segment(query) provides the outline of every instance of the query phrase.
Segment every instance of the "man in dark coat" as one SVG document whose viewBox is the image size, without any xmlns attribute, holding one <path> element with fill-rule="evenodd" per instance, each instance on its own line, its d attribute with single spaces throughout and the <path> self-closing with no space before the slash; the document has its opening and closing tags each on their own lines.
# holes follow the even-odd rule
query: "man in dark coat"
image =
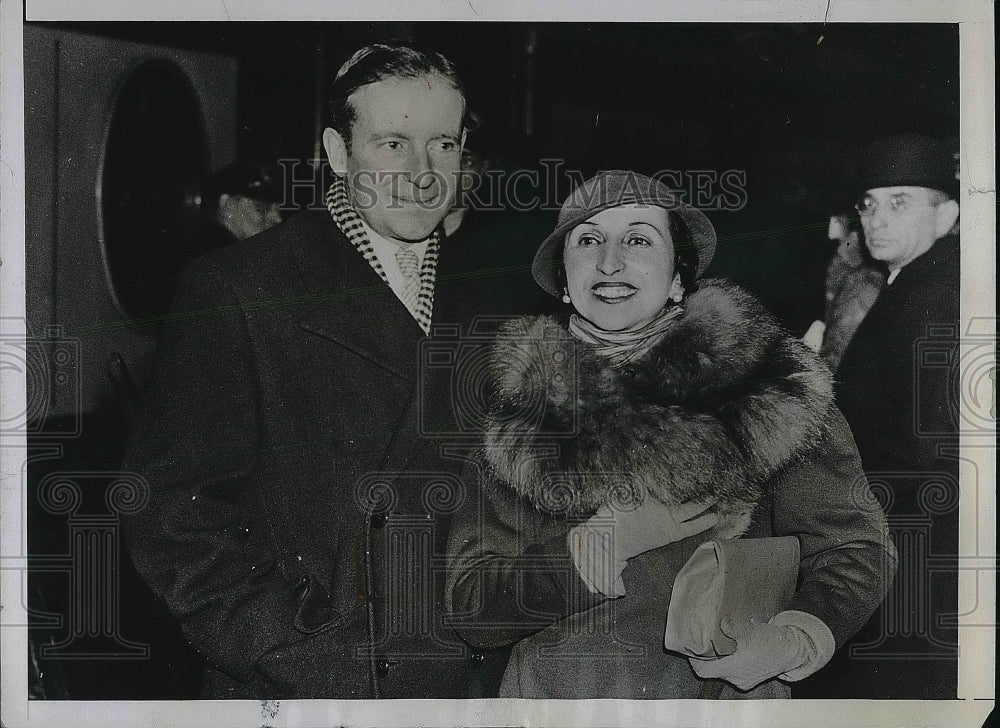
<svg viewBox="0 0 1000 728">
<path fill-rule="evenodd" d="M 439 243 L 439 225 L 450 206 L 464 135 L 465 97 L 453 66 L 444 56 L 393 44 L 360 49 L 340 70 L 333 85 L 324 143 L 335 177 L 327 196 L 328 210 L 311 210 L 259 235 L 195 261 L 181 281 L 125 464 L 149 483 L 149 504 L 126 522 L 129 550 L 137 567 L 182 624 L 186 636 L 209 661 L 204 694 L 213 698 L 465 698 L 482 662 L 442 622 L 443 560 L 446 520 L 461 490 L 448 462 L 439 457 L 434 441 L 421 437 L 423 402 L 420 344 L 432 323 L 468 321 L 460 287 L 442 284 L 463 279 L 451 250 Z"/>
<path fill-rule="evenodd" d="M 957 185 L 953 156 L 938 141 L 918 135 L 884 137 L 865 151 L 859 188 L 864 194 L 857 206 L 870 256 L 885 265 L 886 283 L 845 352 L 837 373 L 836 401 L 852 428 L 869 482 L 883 503 L 899 553 L 899 570 L 883 608 L 837 659 L 840 667 L 829 665 L 816 695 L 905 699 L 957 697 L 957 640 L 958 458 L 958 378 L 952 375 L 957 369 L 959 325 L 959 255 Z"/>
</svg>

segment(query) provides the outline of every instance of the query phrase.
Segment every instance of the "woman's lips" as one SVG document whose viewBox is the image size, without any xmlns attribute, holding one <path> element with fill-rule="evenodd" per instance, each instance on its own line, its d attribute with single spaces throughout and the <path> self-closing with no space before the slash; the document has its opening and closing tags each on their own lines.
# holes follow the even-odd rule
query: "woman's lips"
<svg viewBox="0 0 1000 728">
<path fill-rule="evenodd" d="M 594 296 L 603 302 L 608 303 L 619 303 L 626 300 L 634 295 L 639 290 L 632 285 L 625 283 L 600 283 L 593 286 L 591 290 Z"/>
</svg>

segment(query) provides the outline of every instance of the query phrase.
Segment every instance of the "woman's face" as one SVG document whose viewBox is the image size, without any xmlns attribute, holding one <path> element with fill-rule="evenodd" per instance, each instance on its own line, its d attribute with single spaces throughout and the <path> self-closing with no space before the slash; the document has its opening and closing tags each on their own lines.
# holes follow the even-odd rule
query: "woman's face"
<svg viewBox="0 0 1000 728">
<path fill-rule="evenodd" d="M 674 269 L 674 248 L 669 232 L 667 211 L 660 207 L 633 204 L 606 209 L 570 230 L 564 245 L 564 263 L 569 294 L 574 307 L 579 314 L 600 328 L 611 331 L 637 328 L 649 322 L 661 313 L 673 293 L 681 291 L 680 280 Z"/>
</svg>

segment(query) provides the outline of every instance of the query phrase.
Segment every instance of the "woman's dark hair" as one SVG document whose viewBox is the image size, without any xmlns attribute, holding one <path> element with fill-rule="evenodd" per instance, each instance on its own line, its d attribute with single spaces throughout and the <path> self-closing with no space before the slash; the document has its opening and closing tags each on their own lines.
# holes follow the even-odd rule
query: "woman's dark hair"
<svg viewBox="0 0 1000 728">
<path fill-rule="evenodd" d="M 673 211 L 668 211 L 668 227 L 675 252 L 675 269 L 679 276 L 686 295 L 698 291 L 697 280 L 697 274 L 699 261 L 697 248 L 694 244 L 688 227 L 680 215 Z"/>
<path fill-rule="evenodd" d="M 697 275 L 699 259 L 697 249 L 693 242 L 688 227 L 682 218 L 675 212 L 668 209 L 668 228 L 675 251 L 674 262 L 675 272 L 679 275 L 686 296 L 698 290 Z M 556 255 L 556 266 L 557 285 L 561 288 L 565 288 L 567 284 L 566 272 L 563 257 L 562 248 L 558 248 Z"/>
<path fill-rule="evenodd" d="M 349 100 L 350 95 L 362 87 L 390 78 L 419 78 L 429 75 L 439 75 L 447 79 L 465 100 L 465 90 L 454 64 L 440 53 L 397 42 L 389 42 L 369 45 L 357 51 L 341 66 L 329 91 L 327 110 L 327 124 L 339 133 L 349 148 L 351 143 L 351 130 L 356 117 L 356 112 Z M 463 117 L 463 128 L 468 119 Z"/>
</svg>

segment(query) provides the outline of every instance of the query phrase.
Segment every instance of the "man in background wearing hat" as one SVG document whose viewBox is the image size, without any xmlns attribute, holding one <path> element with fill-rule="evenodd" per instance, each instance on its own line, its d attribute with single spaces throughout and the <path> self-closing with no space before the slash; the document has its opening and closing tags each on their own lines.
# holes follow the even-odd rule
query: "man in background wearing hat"
<svg viewBox="0 0 1000 728">
<path fill-rule="evenodd" d="M 149 505 L 125 521 L 127 543 L 137 568 L 182 624 L 185 634 L 207 659 L 205 698 L 463 698 L 481 680 L 490 660 L 469 651 L 443 623 L 443 579 L 439 571 L 449 510 L 462 496 L 460 483 L 432 441 L 422 436 L 420 346 L 432 322 L 468 322 L 478 302 L 441 283 L 464 278 L 451 249 L 440 243 L 439 226 L 451 207 L 465 133 L 466 98 L 453 64 L 437 53 L 389 43 L 362 48 L 340 68 L 329 95 L 329 126 L 322 137 L 334 176 L 323 209 L 308 210 L 238 245 L 230 245 L 196 261 L 182 279 L 124 466 L 149 482 Z"/>
<path fill-rule="evenodd" d="M 879 613 L 843 652 L 838 662 L 850 687 L 838 690 L 834 685 L 836 668 L 825 670 L 826 689 L 838 697 L 909 698 L 956 698 L 957 683 L 957 579 L 954 559 L 958 546 L 957 377 L 947 376 L 957 363 L 959 326 L 959 254 L 957 184 L 954 156 L 940 142 L 924 136 L 910 135 L 881 138 L 867 149 L 861 163 L 860 199 L 856 205 L 871 258 L 884 264 L 885 284 L 846 350 L 837 372 L 836 401 L 852 428 L 867 476 L 882 499 L 899 552 L 899 567 L 893 587 Z"/>
<path fill-rule="evenodd" d="M 202 252 L 207 252 L 239 240 L 244 240 L 282 222 L 279 206 L 283 195 L 276 168 L 269 166 L 260 166 L 243 163 L 233 163 L 206 179 L 202 192 Z"/>
</svg>

